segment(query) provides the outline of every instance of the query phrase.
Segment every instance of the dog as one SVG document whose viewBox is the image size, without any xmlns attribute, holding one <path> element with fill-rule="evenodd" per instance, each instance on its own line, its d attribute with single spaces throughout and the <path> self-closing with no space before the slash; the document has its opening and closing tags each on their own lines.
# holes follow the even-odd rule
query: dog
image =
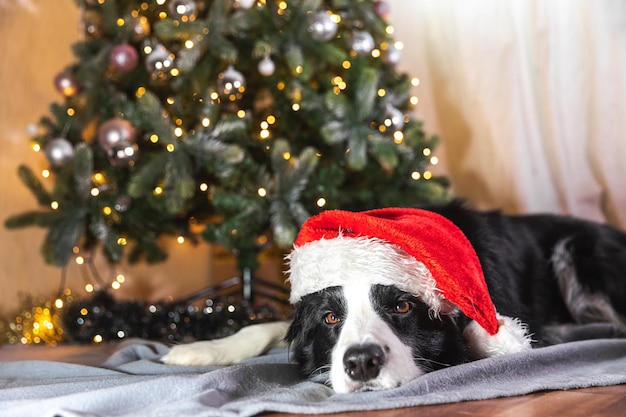
<svg viewBox="0 0 626 417">
<path fill-rule="evenodd" d="M 339 393 L 386 389 L 400 386 L 428 372 L 486 357 L 519 352 L 531 348 L 584 339 L 626 337 L 626 233 L 610 226 L 571 217 L 556 215 L 507 216 L 497 211 L 474 211 L 458 200 L 446 205 L 425 207 L 416 212 L 376 210 L 357 214 L 341 212 L 304 224 L 293 252 L 287 256 L 293 315 L 291 321 L 252 325 L 225 339 L 175 346 L 163 359 L 164 363 L 184 365 L 230 364 L 262 353 L 273 346 L 289 345 L 291 356 L 306 377 L 321 376 Z"/>
</svg>

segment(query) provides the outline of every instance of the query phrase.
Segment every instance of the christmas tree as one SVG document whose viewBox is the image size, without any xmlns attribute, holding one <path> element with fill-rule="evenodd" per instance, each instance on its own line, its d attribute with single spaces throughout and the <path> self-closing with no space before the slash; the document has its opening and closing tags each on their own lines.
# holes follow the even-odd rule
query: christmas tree
<svg viewBox="0 0 626 417">
<path fill-rule="evenodd" d="M 6 225 L 13 228 L 35 225 L 49 229 L 41 250 L 47 262 L 64 267 L 77 250 L 101 250 L 109 262 L 161 261 L 168 255 L 158 241 L 164 236 L 211 242 L 230 249 L 238 255 L 240 267 L 255 269 L 257 252 L 270 244 L 289 249 L 301 224 L 311 215 L 327 209 L 366 209 L 385 206 L 406 206 L 446 199 L 447 180 L 428 171 L 438 138 L 424 134 L 421 123 L 410 114 L 416 100 L 411 91 L 415 80 L 395 69 L 400 57 L 399 45 L 392 40 L 393 29 L 384 19 L 385 2 L 368 0 L 76 0 L 83 13 L 84 37 L 72 48 L 77 59 L 53 80 L 64 100 L 51 106 L 50 114 L 42 118 L 33 137 L 33 148 L 44 152 L 51 167 L 40 176 L 24 165 L 18 173 L 43 208 L 8 218 Z"/>
</svg>

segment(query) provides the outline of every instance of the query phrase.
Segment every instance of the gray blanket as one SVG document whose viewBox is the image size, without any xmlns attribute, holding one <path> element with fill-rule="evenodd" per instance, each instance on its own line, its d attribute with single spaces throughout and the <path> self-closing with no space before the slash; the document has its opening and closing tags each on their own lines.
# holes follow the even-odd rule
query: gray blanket
<svg viewBox="0 0 626 417">
<path fill-rule="evenodd" d="M 312 414 L 364 410 L 376 410 L 521 395 L 544 390 L 557 390 L 626 383 L 626 340 L 597 340 L 564 344 L 513 355 L 482 360 L 429 373 L 397 389 L 349 394 L 336 394 L 324 383 L 302 379 L 295 366 L 289 363 L 287 349 L 278 349 L 242 364 L 223 368 L 166 366 L 160 363 L 159 358 L 168 351 L 167 346 L 157 343 L 138 341 L 120 348 L 99 368 L 66 363 L 38 361 L 0 363 L 0 416 L 60 416 L 168 416 L 183 415 L 206 416 L 250 416 L 265 412 L 308 413 Z"/>
</svg>

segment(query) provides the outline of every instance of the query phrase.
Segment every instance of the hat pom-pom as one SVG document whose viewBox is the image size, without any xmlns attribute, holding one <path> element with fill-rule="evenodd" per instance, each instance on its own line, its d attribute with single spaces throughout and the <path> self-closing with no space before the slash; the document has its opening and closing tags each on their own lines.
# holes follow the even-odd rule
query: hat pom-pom
<svg viewBox="0 0 626 417">
<path fill-rule="evenodd" d="M 463 330 L 463 335 L 468 343 L 469 352 L 474 359 L 478 359 L 520 352 L 531 348 L 531 340 L 527 326 L 518 319 L 508 317 L 497 314 L 499 327 L 497 333 L 492 335 L 475 321 L 473 321 Z"/>
</svg>

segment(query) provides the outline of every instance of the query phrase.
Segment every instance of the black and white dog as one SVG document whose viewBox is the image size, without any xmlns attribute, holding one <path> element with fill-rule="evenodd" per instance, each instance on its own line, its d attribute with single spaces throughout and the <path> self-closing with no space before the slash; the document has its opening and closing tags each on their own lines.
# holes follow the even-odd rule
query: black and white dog
<svg viewBox="0 0 626 417">
<path fill-rule="evenodd" d="M 325 212 L 304 223 L 293 252 L 288 256 L 292 303 L 295 308 L 292 323 L 272 323 L 250 326 L 226 339 L 176 346 L 163 359 L 164 363 L 190 365 L 209 364 L 229 364 L 260 353 L 284 340 L 291 346 L 292 356 L 305 375 L 325 374 L 336 392 L 349 392 L 397 387 L 427 372 L 475 359 L 580 339 L 626 337 L 626 234 L 612 227 L 569 217 L 549 215 L 505 216 L 497 212 L 476 212 L 455 201 L 445 206 L 413 211 L 409 209 L 384 209 L 361 213 Z"/>
</svg>

